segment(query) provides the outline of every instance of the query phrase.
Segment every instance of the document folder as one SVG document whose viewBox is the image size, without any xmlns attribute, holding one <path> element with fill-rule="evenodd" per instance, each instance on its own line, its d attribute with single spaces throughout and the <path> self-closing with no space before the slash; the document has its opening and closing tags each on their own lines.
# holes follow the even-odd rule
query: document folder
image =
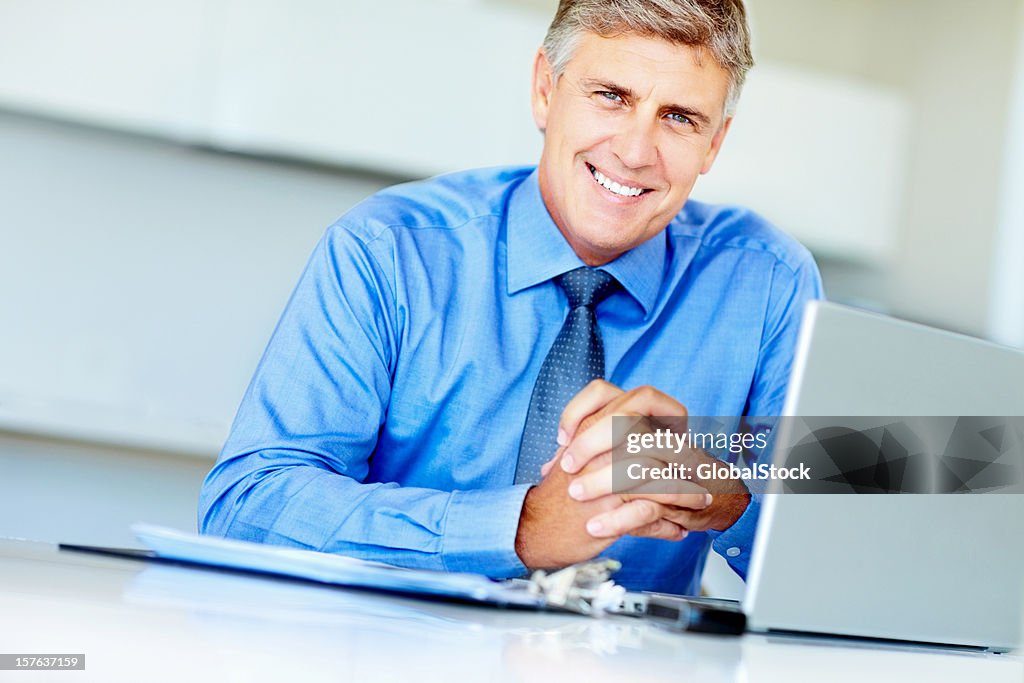
<svg viewBox="0 0 1024 683">
<path fill-rule="evenodd" d="M 131 529 L 140 542 L 155 552 L 157 557 L 186 563 L 287 577 L 325 584 L 512 607 L 540 608 L 548 605 L 544 597 L 530 592 L 524 582 L 494 580 L 481 575 L 405 568 L 333 554 L 205 536 L 147 524 L 135 524 Z"/>
</svg>

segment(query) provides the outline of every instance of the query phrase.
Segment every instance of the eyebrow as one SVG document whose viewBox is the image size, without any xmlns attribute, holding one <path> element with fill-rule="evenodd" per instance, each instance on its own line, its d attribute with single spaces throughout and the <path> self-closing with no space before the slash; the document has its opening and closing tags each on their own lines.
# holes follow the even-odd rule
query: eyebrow
<svg viewBox="0 0 1024 683">
<path fill-rule="evenodd" d="M 635 99 L 635 92 L 629 88 L 607 81 L 596 79 L 583 79 L 580 84 L 587 89 L 598 89 L 616 93 L 628 99 Z M 668 104 L 660 107 L 660 111 L 682 114 L 697 122 L 700 127 L 707 127 L 711 122 L 710 117 L 701 111 L 687 106 L 675 104 Z"/>
</svg>

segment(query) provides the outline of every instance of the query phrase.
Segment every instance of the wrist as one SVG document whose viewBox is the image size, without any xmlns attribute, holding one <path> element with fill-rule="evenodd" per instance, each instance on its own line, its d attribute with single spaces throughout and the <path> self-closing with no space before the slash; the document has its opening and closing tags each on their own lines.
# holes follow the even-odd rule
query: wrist
<svg viewBox="0 0 1024 683">
<path fill-rule="evenodd" d="M 710 492 L 714 498 L 713 508 L 716 508 L 711 528 L 718 531 L 723 531 L 733 525 L 742 515 L 746 511 L 751 499 L 751 494 L 743 481 L 732 477 L 729 464 L 703 452 L 702 456 L 713 469 L 713 476 L 701 479 L 698 483 Z"/>
<path fill-rule="evenodd" d="M 534 521 L 537 517 L 536 512 L 536 496 L 537 486 L 529 488 L 524 498 L 514 544 L 514 549 L 522 564 L 531 571 L 536 569 L 545 568 L 548 563 L 543 556 L 542 552 L 538 552 L 540 544 L 535 542 L 536 534 Z"/>
</svg>

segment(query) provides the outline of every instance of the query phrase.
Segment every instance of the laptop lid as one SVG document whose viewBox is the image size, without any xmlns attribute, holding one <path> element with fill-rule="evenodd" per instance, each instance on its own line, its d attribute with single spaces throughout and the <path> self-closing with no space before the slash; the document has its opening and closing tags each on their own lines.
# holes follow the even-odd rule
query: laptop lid
<svg viewBox="0 0 1024 683">
<path fill-rule="evenodd" d="M 987 494 L 920 494 L 902 495 L 790 494 L 765 495 L 744 601 L 750 630 L 810 632 L 937 643 L 1008 650 L 1021 641 L 1021 612 L 1024 601 L 1024 495 L 1017 493 Z M 969 337 L 826 302 L 813 302 L 806 308 L 784 412 L 788 416 L 1024 416 L 1024 353 Z"/>
</svg>

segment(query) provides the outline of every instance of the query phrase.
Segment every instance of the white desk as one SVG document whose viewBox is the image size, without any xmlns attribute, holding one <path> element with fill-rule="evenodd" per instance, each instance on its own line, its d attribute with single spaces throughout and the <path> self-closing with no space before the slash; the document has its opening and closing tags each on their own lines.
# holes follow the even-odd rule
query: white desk
<svg viewBox="0 0 1024 683">
<path fill-rule="evenodd" d="M 1017 657 L 905 647 L 866 646 L 837 641 L 749 636 L 741 638 L 677 634 L 628 617 L 593 619 L 568 615 L 500 610 L 414 600 L 247 576 L 57 551 L 53 545 L 0 539 L 0 653 L 86 653 L 86 671 L 22 672 L 0 671 L 0 681 L 130 681 L 149 680 L 280 681 L 295 680 L 386 681 L 579 681 L 583 683 L 667 681 L 735 682 L 788 681 L 983 681 L 990 683 L 1024 682 L 1024 661 Z"/>
</svg>

